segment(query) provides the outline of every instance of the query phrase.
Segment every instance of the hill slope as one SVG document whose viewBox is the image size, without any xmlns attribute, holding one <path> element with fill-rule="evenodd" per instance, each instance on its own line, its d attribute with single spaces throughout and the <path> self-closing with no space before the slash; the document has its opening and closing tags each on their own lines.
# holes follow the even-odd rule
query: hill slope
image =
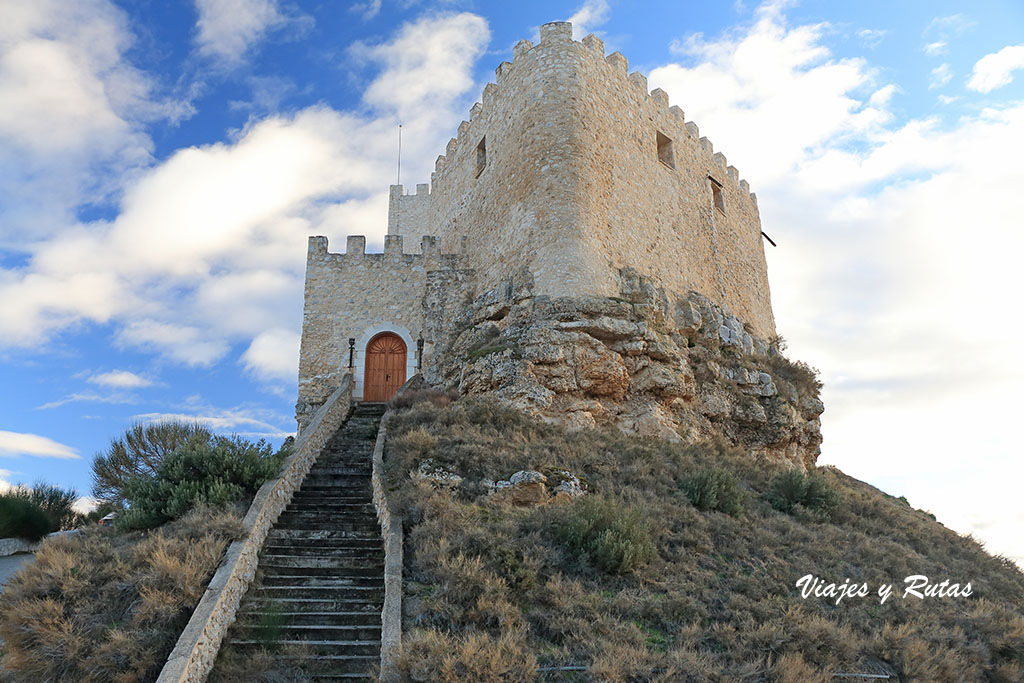
<svg viewBox="0 0 1024 683">
<path fill-rule="evenodd" d="M 615 430 L 570 432 L 487 400 L 463 399 L 447 405 L 447 398 L 422 394 L 422 400 L 396 414 L 390 423 L 386 464 L 393 502 L 404 516 L 406 531 L 404 675 L 410 680 L 795 681 L 833 680 L 832 673 L 876 673 L 907 681 L 1024 680 L 1024 575 L 1010 561 L 988 555 L 977 542 L 947 529 L 926 513 L 828 467 L 814 475 L 839 497 L 836 505 L 798 505 L 789 513 L 779 511 L 780 466 L 750 458 L 723 444 L 689 446 L 625 436 Z M 830 582 L 868 583 L 867 597 L 801 597 L 796 581 L 809 573 Z M 972 585 L 970 597 L 903 597 L 905 576 Z M 540 470 L 549 479 L 493 492 L 491 484 L 522 470 Z M 580 478 L 587 495 L 550 495 L 565 471 Z M 882 604 L 876 592 L 880 584 L 894 584 L 893 595 Z"/>
</svg>

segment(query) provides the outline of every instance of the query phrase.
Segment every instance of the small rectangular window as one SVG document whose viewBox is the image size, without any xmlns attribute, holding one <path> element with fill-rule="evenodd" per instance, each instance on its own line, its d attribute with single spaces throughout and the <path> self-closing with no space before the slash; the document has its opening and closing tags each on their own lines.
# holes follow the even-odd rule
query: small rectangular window
<svg viewBox="0 0 1024 683">
<path fill-rule="evenodd" d="M 719 182 L 710 176 L 707 176 L 712 188 L 714 208 L 720 211 L 724 214 L 725 212 L 725 207 L 724 196 L 722 186 Z"/>
<path fill-rule="evenodd" d="M 481 140 L 476 149 L 476 177 L 480 176 L 486 165 L 486 137 L 481 139 Z"/>
<path fill-rule="evenodd" d="M 671 168 L 675 168 L 672 140 L 659 131 L 657 134 L 657 148 L 658 158 L 662 163 Z"/>
</svg>

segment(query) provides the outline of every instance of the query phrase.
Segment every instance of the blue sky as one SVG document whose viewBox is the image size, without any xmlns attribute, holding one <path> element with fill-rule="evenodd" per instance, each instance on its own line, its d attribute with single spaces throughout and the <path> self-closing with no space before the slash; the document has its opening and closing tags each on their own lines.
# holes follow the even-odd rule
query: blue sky
<svg viewBox="0 0 1024 683">
<path fill-rule="evenodd" d="M 1023 559 L 1020 443 L 1014 438 L 1023 372 L 1020 361 L 1021 221 L 1024 207 L 1024 6 L 1016 2 L 602 2 L 487 3 L 369 0 L 359 3 L 211 0 L 172 3 L 95 0 L 0 1 L 0 482 L 50 481 L 88 493 L 90 458 L 133 421 L 178 416 L 204 421 L 219 430 L 279 441 L 292 431 L 305 244 L 309 234 L 325 234 L 338 246 L 347 234 L 366 234 L 372 249 L 385 233 L 387 187 L 395 179 L 396 125 L 403 122 L 403 182 L 427 182 L 434 160 L 513 45 L 547 21 L 573 19 L 577 39 L 593 31 L 683 108 L 757 192 L 764 229 L 780 246 L 767 252 L 778 329 L 790 341 L 790 354 L 820 368 L 826 384 L 822 464 L 833 464 L 937 514 L 946 524 L 984 540 L 992 550 Z"/>
</svg>

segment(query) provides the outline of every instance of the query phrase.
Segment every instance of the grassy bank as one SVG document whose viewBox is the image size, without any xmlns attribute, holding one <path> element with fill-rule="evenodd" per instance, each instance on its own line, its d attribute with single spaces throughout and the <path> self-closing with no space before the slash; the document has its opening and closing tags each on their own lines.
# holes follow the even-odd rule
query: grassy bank
<svg viewBox="0 0 1024 683">
<path fill-rule="evenodd" d="M 118 533 L 114 529 L 91 526 L 71 536 L 46 540 L 31 563 L 5 586 L 0 598 L 0 637 L 3 641 L 0 679 L 13 682 L 65 681 L 131 683 L 154 680 L 199 601 L 229 542 L 241 534 L 240 511 L 200 508 L 151 532 Z"/>
<path fill-rule="evenodd" d="M 568 432 L 487 401 L 464 399 L 453 403 L 422 401 L 398 413 L 389 428 L 388 482 L 406 525 L 405 650 L 401 667 L 408 681 L 462 681 L 595 680 L 606 681 L 830 681 L 834 672 L 887 673 L 904 681 L 1011 681 L 1024 679 L 1024 575 L 1007 560 L 988 555 L 977 543 L 944 527 L 927 514 L 835 470 L 824 469 L 811 479 L 796 478 L 721 444 L 684 446 L 607 431 Z M 519 469 L 546 472 L 552 485 L 564 469 L 580 477 L 590 493 L 573 501 L 518 507 L 495 501 L 485 480 L 504 480 Z M 902 598 L 903 577 L 919 574 L 973 585 L 969 598 Z M 832 582 L 868 582 L 873 593 L 865 598 L 801 598 L 795 582 L 808 573 Z M 457 485 L 442 484 L 415 474 L 424 460 L 463 478 Z M 881 583 L 895 584 L 895 594 L 882 605 L 874 593 Z M 585 672 L 538 670 L 570 666 L 585 667 Z"/>
</svg>

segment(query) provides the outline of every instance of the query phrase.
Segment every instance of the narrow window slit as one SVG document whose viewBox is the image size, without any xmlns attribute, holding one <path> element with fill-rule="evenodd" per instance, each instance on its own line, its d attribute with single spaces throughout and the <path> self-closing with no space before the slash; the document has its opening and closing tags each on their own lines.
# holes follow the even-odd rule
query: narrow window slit
<svg viewBox="0 0 1024 683">
<path fill-rule="evenodd" d="M 476 178 L 481 174 L 485 167 L 487 162 L 486 157 L 486 137 L 483 137 L 478 145 L 476 149 Z"/>
<path fill-rule="evenodd" d="M 675 168 L 672 140 L 659 131 L 657 134 L 657 146 L 658 160 L 670 168 Z"/>
</svg>

